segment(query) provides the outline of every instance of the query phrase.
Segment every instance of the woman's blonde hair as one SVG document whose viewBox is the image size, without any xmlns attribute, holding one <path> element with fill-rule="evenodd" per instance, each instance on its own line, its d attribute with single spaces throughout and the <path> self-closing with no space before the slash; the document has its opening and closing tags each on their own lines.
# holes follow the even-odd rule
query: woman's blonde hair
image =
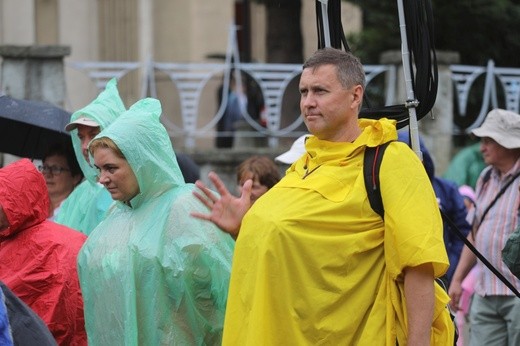
<svg viewBox="0 0 520 346">
<path fill-rule="evenodd" d="M 97 149 L 103 148 L 106 149 L 110 149 L 119 157 L 126 160 L 126 158 L 119 148 L 110 138 L 106 137 L 100 137 L 102 138 L 97 138 L 93 140 L 92 141 L 89 145 L 89 151 L 93 156 Z"/>
</svg>

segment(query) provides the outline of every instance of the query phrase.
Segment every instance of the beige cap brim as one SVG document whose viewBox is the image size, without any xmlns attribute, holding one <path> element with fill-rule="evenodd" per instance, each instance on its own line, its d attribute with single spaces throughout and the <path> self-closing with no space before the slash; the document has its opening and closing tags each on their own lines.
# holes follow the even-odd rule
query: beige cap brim
<svg viewBox="0 0 520 346">
<path fill-rule="evenodd" d="M 71 122 L 65 126 L 65 130 L 69 132 L 75 129 L 80 125 L 92 127 L 99 127 L 100 125 L 95 121 L 89 118 L 85 117 L 81 117 L 76 120 L 72 122 Z"/>
</svg>

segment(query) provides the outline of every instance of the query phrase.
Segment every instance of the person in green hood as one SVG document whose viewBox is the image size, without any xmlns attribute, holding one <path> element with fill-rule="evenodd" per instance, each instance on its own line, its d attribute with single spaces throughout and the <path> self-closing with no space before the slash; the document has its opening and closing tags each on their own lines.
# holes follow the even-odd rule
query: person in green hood
<svg viewBox="0 0 520 346">
<path fill-rule="evenodd" d="M 89 142 L 101 131 L 117 118 L 126 109 L 117 89 L 117 80 L 114 78 L 107 83 L 105 90 L 100 93 L 98 97 L 89 104 L 71 115 L 71 121 L 65 128 L 71 135 L 74 150 L 85 179 L 65 200 L 55 221 L 79 231 L 87 235 L 99 224 L 104 217 L 108 208 L 113 202 L 109 194 L 97 180 L 97 171 L 90 161 L 87 149 Z"/>
<path fill-rule="evenodd" d="M 110 209 L 105 219 L 93 230 L 77 258 L 82 291 L 85 302 L 85 318 L 89 345 L 216 345 L 221 343 L 223 324 L 234 243 L 230 236 L 222 232 L 215 225 L 190 217 L 191 212 L 203 212 L 204 208 L 193 195 L 195 185 L 185 183 L 166 130 L 160 122 L 161 106 L 159 101 L 148 98 L 138 102 L 95 137 L 89 145 L 89 150 L 99 171 L 99 182 L 104 185 L 116 202 Z"/>
</svg>

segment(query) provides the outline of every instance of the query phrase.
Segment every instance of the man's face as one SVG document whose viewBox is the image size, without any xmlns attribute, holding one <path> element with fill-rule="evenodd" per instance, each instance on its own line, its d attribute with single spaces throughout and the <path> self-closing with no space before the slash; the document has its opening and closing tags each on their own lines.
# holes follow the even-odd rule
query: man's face
<svg viewBox="0 0 520 346">
<path fill-rule="evenodd" d="M 0 231 L 2 231 L 8 228 L 9 227 L 9 223 L 6 215 L 4 211 L 2 206 L 0 204 Z"/>
<path fill-rule="evenodd" d="M 487 165 L 500 166 L 505 162 L 510 161 L 510 150 L 502 146 L 492 139 L 493 138 L 486 137 L 481 138 L 481 143 L 480 147 L 484 160 Z"/>
<path fill-rule="evenodd" d="M 337 77 L 336 67 L 333 65 L 324 65 L 316 68 L 307 68 L 303 70 L 300 80 L 299 88 L 301 96 L 300 103 L 300 107 L 304 122 L 311 133 L 323 140 L 334 141 L 341 141 L 352 140 L 352 133 L 353 129 L 358 129 L 357 122 L 358 109 L 362 100 L 363 89 L 359 85 L 348 89 L 343 87 Z"/>
<path fill-rule="evenodd" d="M 88 145 L 93 138 L 98 134 L 100 133 L 100 127 L 94 127 L 83 125 L 78 125 L 77 128 L 78 131 L 77 134 L 81 142 L 81 147 L 82 153 L 86 161 L 89 162 L 88 147 Z"/>
</svg>

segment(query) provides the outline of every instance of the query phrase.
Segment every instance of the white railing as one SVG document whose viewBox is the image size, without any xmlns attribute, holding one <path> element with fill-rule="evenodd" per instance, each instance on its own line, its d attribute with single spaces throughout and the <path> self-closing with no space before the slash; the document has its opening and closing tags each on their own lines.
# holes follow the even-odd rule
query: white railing
<svg viewBox="0 0 520 346">
<path fill-rule="evenodd" d="M 199 125 L 200 109 L 204 89 L 215 76 L 222 79 L 222 90 L 229 90 L 231 74 L 235 72 L 235 79 L 240 89 L 242 81 L 241 74 L 246 74 L 255 81 L 261 92 L 265 106 L 265 127 L 261 125 L 242 107 L 242 117 L 249 125 L 250 131 L 241 130 L 240 136 L 267 138 L 269 147 L 277 146 L 279 137 L 296 137 L 302 134 L 294 132 L 302 123 L 302 119 L 296 114 L 286 116 L 291 123 L 282 128 L 282 107 L 288 86 L 301 72 L 301 64 L 275 64 L 241 63 L 236 42 L 236 27 L 231 25 L 224 63 L 175 63 L 150 61 L 146 63 L 134 62 L 67 62 L 70 68 L 82 71 L 91 79 L 100 92 L 111 78 L 121 79 L 131 71 L 139 70 L 142 83 L 140 89 L 141 97 L 149 96 L 157 97 L 156 74 L 162 73 L 167 75 L 177 92 L 180 103 L 180 125 L 177 125 L 167 117 L 162 118 L 171 135 L 184 138 L 185 147 L 194 148 L 196 138 L 215 136 L 215 125 L 223 117 L 227 102 L 228 92 L 223 92 L 217 112 L 203 125 Z M 508 109 L 518 113 L 520 106 L 520 69 L 496 67 L 491 59 L 485 67 L 480 66 L 450 65 L 451 75 L 457 100 L 456 104 L 458 116 L 469 118 L 463 123 L 471 125 L 461 129 L 454 124 L 454 134 L 468 132 L 482 123 L 489 109 L 499 107 L 499 104 Z M 377 76 L 383 76 L 385 105 L 396 104 L 396 72 L 396 65 L 364 65 L 368 91 Z M 485 78 L 479 114 L 471 114 L 467 112 L 470 92 L 474 89 L 477 78 Z M 502 87 L 505 102 L 498 102 L 498 85 Z"/>
<path fill-rule="evenodd" d="M 69 62 L 68 67 L 81 71 L 89 77 L 100 91 L 104 89 L 107 82 L 112 78 L 120 79 L 133 70 L 140 69 L 145 77 L 141 79 L 146 81 L 141 88 L 141 97 L 148 96 L 157 97 L 155 77 L 157 72 L 166 74 L 174 85 L 180 101 L 181 117 L 181 126 L 175 124 L 166 117 L 163 119 L 172 136 L 183 136 L 186 148 L 194 148 L 196 138 L 213 136 L 215 126 L 223 115 L 227 101 L 227 93 L 223 93 L 221 103 L 209 122 L 202 126 L 198 127 L 199 105 L 203 102 L 202 97 L 203 91 L 209 82 L 215 77 L 223 76 L 223 90 L 228 90 L 231 73 L 244 73 L 250 76 L 259 86 L 265 105 L 265 127 L 259 124 L 246 110 L 242 109 L 243 118 L 250 126 L 252 130 L 242 135 L 253 137 L 268 137 L 268 146 L 273 147 L 277 146 L 279 137 L 299 135 L 292 132 L 302 124 L 302 118 L 297 116 L 293 122 L 282 128 L 282 106 L 288 85 L 301 74 L 301 64 L 271 64 L 249 63 L 176 63 L 150 62 L 146 64 L 135 62 Z M 386 81 L 385 96 L 386 104 L 391 104 L 395 96 L 395 85 L 396 71 L 394 65 L 365 65 L 367 88 L 379 75 L 383 75 Z M 241 78 L 235 78 L 240 84 Z"/>
<path fill-rule="evenodd" d="M 463 129 L 454 126 L 454 133 L 468 132 L 482 124 L 486 115 L 490 109 L 500 107 L 519 113 L 520 107 L 520 68 L 496 68 L 493 60 L 489 60 L 486 67 L 478 66 L 455 65 L 450 66 L 452 80 L 454 83 L 457 100 L 457 108 L 460 117 L 468 117 L 469 126 Z M 468 114 L 467 109 L 469 98 L 469 94 L 478 78 L 484 78 L 484 87 L 480 107 L 478 114 Z M 498 88 L 500 84 L 504 94 L 504 100 L 503 104 L 498 101 Z"/>
<path fill-rule="evenodd" d="M 150 61 L 146 63 L 132 62 L 68 62 L 69 67 L 83 72 L 93 81 L 100 92 L 111 78 L 120 79 L 132 70 L 139 70 L 141 75 L 141 97 L 150 96 L 157 98 L 156 73 L 165 73 L 174 85 L 180 104 L 180 125 L 176 125 L 167 117 L 161 118 L 172 136 L 184 138 L 185 147 L 194 148 L 196 138 L 214 136 L 216 123 L 223 117 L 227 102 L 228 92 L 223 92 L 217 112 L 203 125 L 198 125 L 203 90 L 214 77 L 222 78 L 222 90 L 228 91 L 232 73 L 234 73 L 238 88 L 241 89 L 241 74 L 247 74 L 258 85 L 264 101 L 264 113 L 265 127 L 261 125 L 242 107 L 242 117 L 249 125 L 250 131 L 241 131 L 240 136 L 259 137 L 267 137 L 269 147 L 277 147 L 279 137 L 290 136 L 298 136 L 302 133 L 293 132 L 303 123 L 297 113 L 290 124 L 282 128 L 282 106 L 288 85 L 301 73 L 301 64 L 275 64 L 241 63 L 236 37 L 237 27 L 231 24 L 229 31 L 228 45 L 226 49 L 225 61 L 221 63 L 174 63 Z M 379 74 L 385 76 L 385 104 L 391 104 L 395 96 L 396 74 L 395 67 L 391 65 L 365 65 L 367 88 Z"/>
</svg>

